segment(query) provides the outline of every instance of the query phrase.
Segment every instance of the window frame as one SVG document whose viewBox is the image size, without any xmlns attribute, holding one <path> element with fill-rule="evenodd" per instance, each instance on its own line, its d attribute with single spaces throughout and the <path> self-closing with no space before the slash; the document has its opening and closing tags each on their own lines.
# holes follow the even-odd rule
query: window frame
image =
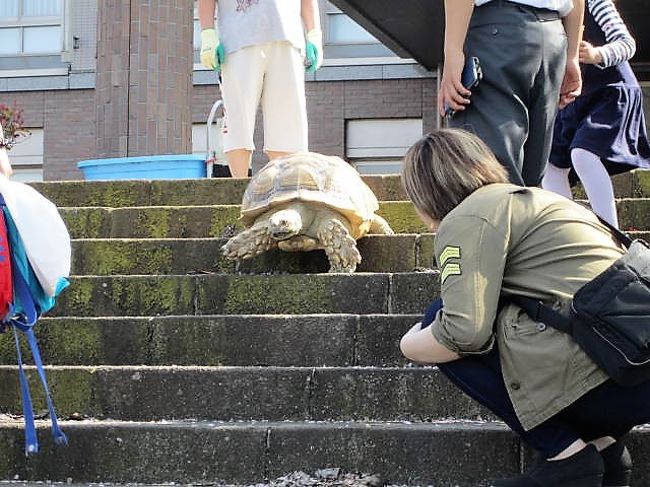
<svg viewBox="0 0 650 487">
<path fill-rule="evenodd" d="M 23 182 L 36 182 L 43 181 L 44 165 L 44 148 L 45 132 L 42 127 L 33 127 L 28 129 L 32 134 L 22 141 L 18 142 L 8 154 L 14 175 L 11 176 L 11 180 Z"/>
<path fill-rule="evenodd" d="M 380 117 L 372 118 L 365 117 L 361 118 L 345 119 L 345 136 L 344 151 L 346 160 L 362 174 L 398 174 L 397 166 L 412 143 L 423 135 L 424 127 L 424 117 Z M 400 143 L 374 146 L 364 145 L 352 145 L 352 133 L 355 129 L 363 131 L 363 136 L 359 137 L 362 132 L 357 132 L 353 138 L 360 140 L 389 140 Z M 393 140 L 389 137 L 381 137 L 383 130 L 399 131 L 401 136 Z M 382 166 L 395 169 L 392 171 L 381 171 Z"/>
<path fill-rule="evenodd" d="M 24 0 L 19 0 L 19 16 L 0 18 L 0 28 L 19 28 L 19 52 L 0 54 L 0 76 L 5 77 L 11 73 L 29 70 L 33 76 L 49 75 L 49 70 L 67 68 L 72 61 L 72 53 L 73 49 L 71 4 L 72 0 L 61 0 L 61 11 L 59 15 L 54 16 L 23 16 Z M 25 29 L 33 27 L 50 27 L 58 25 L 60 32 L 60 50 L 45 52 L 25 52 Z"/>
</svg>

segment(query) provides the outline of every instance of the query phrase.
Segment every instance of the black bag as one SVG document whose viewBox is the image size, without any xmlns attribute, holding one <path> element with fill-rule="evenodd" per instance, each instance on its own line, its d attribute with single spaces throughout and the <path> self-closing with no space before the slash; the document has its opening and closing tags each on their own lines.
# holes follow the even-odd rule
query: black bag
<svg viewBox="0 0 650 487">
<path fill-rule="evenodd" d="M 525 310 L 532 319 L 572 335 L 574 339 L 596 364 L 620 385 L 631 386 L 650 380 L 650 245 L 642 240 L 632 240 L 614 227 L 601 220 L 629 251 L 602 273 L 579 289 L 574 295 L 568 317 L 537 300 L 521 296 L 512 296 L 511 300 Z"/>
</svg>

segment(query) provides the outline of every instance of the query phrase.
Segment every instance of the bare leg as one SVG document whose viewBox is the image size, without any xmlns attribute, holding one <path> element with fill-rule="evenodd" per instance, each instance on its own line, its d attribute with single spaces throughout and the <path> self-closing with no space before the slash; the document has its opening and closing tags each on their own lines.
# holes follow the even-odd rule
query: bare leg
<svg viewBox="0 0 650 487">
<path fill-rule="evenodd" d="M 616 442 L 615 438 L 614 438 L 610 436 L 606 436 L 608 437 L 603 437 L 590 441 L 591 444 L 594 444 L 599 451 L 601 451 L 608 447 Z"/>
<path fill-rule="evenodd" d="M 578 439 L 557 455 L 546 460 L 551 461 L 561 460 L 569 457 L 582 450 L 586 445 L 585 441 Z"/>
<path fill-rule="evenodd" d="M 252 152 L 246 149 L 235 149 L 230 151 L 226 152 L 226 158 L 227 158 L 231 174 L 233 178 L 244 178 L 248 177 L 248 172 L 251 162 L 252 156 Z"/>
<path fill-rule="evenodd" d="M 268 156 L 269 160 L 271 160 L 286 156 L 291 154 L 292 153 L 288 152 L 268 151 L 266 151 L 266 155 Z"/>
</svg>

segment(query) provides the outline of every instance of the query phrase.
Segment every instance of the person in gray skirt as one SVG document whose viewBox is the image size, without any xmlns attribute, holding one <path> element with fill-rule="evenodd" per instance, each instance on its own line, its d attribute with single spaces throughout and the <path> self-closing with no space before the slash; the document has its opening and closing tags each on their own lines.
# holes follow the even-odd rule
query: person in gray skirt
<svg viewBox="0 0 650 487">
<path fill-rule="evenodd" d="M 507 170 L 511 183 L 529 186 L 540 186 L 549 155 L 553 131 L 553 124 L 558 108 L 567 105 L 581 93 L 581 78 L 578 59 L 579 36 L 584 12 L 584 0 L 445 0 L 445 58 L 438 98 L 438 111 L 444 117 L 448 107 L 456 113 L 447 119 L 449 127 L 462 128 L 478 135 L 492 150 Z M 484 75 L 478 86 L 470 92 L 461 84 L 461 75 L 467 58 L 478 57 Z"/>
</svg>

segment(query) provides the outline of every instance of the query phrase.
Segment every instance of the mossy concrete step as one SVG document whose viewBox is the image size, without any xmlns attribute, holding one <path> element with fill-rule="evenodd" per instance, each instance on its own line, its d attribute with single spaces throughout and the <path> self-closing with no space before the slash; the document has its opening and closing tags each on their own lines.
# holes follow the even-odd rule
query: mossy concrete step
<svg viewBox="0 0 650 487">
<path fill-rule="evenodd" d="M 223 274 L 172 276 L 95 276 L 71 278 L 71 286 L 61 294 L 50 316 L 76 316 L 81 317 L 104 316 L 206 315 L 223 314 L 310 314 L 339 313 L 362 314 L 420 314 L 439 294 L 439 272 L 433 271 L 412 273 L 297 274 L 269 275 L 241 275 Z"/>
<path fill-rule="evenodd" d="M 73 238 L 190 238 L 227 237 L 242 229 L 239 219 L 239 205 L 217 205 L 212 206 L 139 207 L 119 208 L 62 208 L 61 213 Z M 381 202 L 378 213 L 385 218 L 396 233 L 428 233 L 428 229 L 420 220 L 410 202 L 401 201 Z M 621 229 L 650 230 L 650 198 L 624 199 L 617 201 Z"/>
<path fill-rule="evenodd" d="M 61 208 L 61 213 L 73 238 L 197 238 L 230 236 L 243 228 L 239 222 L 240 205 L 214 205 L 212 206 L 175 206 L 108 208 L 93 207 L 77 208 Z M 386 218 L 396 233 L 424 233 L 428 231 L 415 212 L 411 203 L 403 201 L 381 203 L 379 213 Z"/>
<path fill-rule="evenodd" d="M 131 423 L 112 421 L 63 422 L 63 427 L 70 440 L 69 446 L 54 448 L 45 422 L 38 428 L 43 450 L 37 455 L 25 458 L 22 422 L 6 421 L 0 424 L 0 478 L 73 483 L 95 482 L 176 484 L 252 484 L 279 477 L 293 471 L 313 472 L 319 468 L 338 467 L 345 471 L 377 473 L 390 485 L 434 485 L 438 487 L 472 487 L 489 485 L 489 480 L 520 472 L 530 455 L 518 438 L 501 423 L 485 422 L 387 423 L 351 422 L 322 423 L 304 422 L 238 422 L 234 423 L 194 422 Z M 635 461 L 632 487 L 650 486 L 650 464 L 644 460 L 650 456 L 650 429 L 636 429 L 625 439 Z"/>
<path fill-rule="evenodd" d="M 445 419 L 486 419 L 492 416 L 450 383 L 435 367 L 390 368 L 328 367 L 222 367 L 170 366 L 158 367 L 136 366 L 54 366 L 48 367 L 47 376 L 59 416 L 63 418 L 77 416 L 100 419 L 105 418 L 133 421 L 188 419 L 234 421 L 256 420 L 263 421 L 427 421 Z M 23 414 L 17 366 L 0 366 L 0 378 L 4 386 L 0 401 L 0 411 L 14 415 Z M 47 410 L 35 368 L 27 367 L 36 410 Z"/>
<path fill-rule="evenodd" d="M 423 424 L 384 423 L 238 422 L 234 423 L 192 422 L 138 423 L 82 421 L 63 422 L 62 426 L 71 441 L 67 447 L 54 448 L 45 424 L 38 430 L 43 449 L 39 454 L 25 459 L 22 423 L 16 422 L 0 423 L 0 478 L 68 482 L 107 482 L 233 484 L 251 484 L 299 470 L 312 472 L 319 468 L 336 467 L 349 471 L 378 473 L 390 484 L 413 485 L 433 485 L 440 487 L 485 485 L 484 481 L 519 471 L 522 447 L 518 439 L 500 423 L 466 423 L 458 422 Z"/>
<path fill-rule="evenodd" d="M 329 271 L 329 262 L 323 250 L 308 252 L 285 252 L 275 249 L 239 263 L 224 258 L 220 248 L 228 239 L 209 238 L 199 239 L 81 239 L 73 241 L 73 260 L 72 273 L 76 275 L 153 274 L 180 274 L 200 272 L 216 272 L 257 274 L 262 273 L 322 273 Z M 358 246 L 363 260 L 357 268 L 357 272 L 408 272 L 418 269 L 434 269 L 433 234 L 402 234 L 398 235 L 370 235 L 359 240 Z"/>
<path fill-rule="evenodd" d="M 95 206 L 118 207 L 136 206 L 197 205 L 239 204 L 250 179 L 213 178 L 215 179 L 172 180 L 79 181 L 30 183 L 58 206 Z M 378 176 L 362 176 L 365 182 L 373 191 L 379 200 L 407 200 L 399 175 Z"/>
<path fill-rule="evenodd" d="M 249 179 L 238 179 L 216 178 L 214 179 L 138 181 L 78 181 L 31 183 L 34 187 L 60 206 L 96 206 L 115 207 L 142 206 L 239 204 Z M 638 170 L 613 177 L 615 193 L 618 198 L 650 197 L 650 171 Z M 380 201 L 407 200 L 399 175 L 387 176 L 363 176 L 364 180 L 374 192 Z M 573 191 L 577 197 L 585 198 L 584 191 L 579 186 Z"/>
<path fill-rule="evenodd" d="M 43 318 L 38 322 L 36 333 L 44 363 L 50 365 L 160 365 L 233 366 L 260 366 L 265 365 L 290 367 L 349 366 L 403 366 L 408 364 L 399 350 L 399 339 L 422 315 L 338 315 L 249 315 L 88 318 Z M 16 354 L 14 340 L 0 340 L 0 364 L 16 365 Z M 25 356 L 30 357 L 27 346 L 23 345 Z"/>
<path fill-rule="evenodd" d="M 275 249 L 238 263 L 224 258 L 220 249 L 227 239 L 210 238 L 154 239 L 77 239 L 72 242 L 73 256 L 72 275 L 157 275 L 214 272 L 250 274 L 271 273 L 323 273 L 329 271 L 329 263 L 324 251 L 288 253 Z M 415 270 L 436 269 L 434 254 L 434 234 L 400 234 L 396 235 L 368 235 L 357 242 L 363 260 L 357 268 L 357 272 L 409 272 Z M 650 241 L 650 232 L 634 231 L 629 233 L 631 237 Z"/>
</svg>

